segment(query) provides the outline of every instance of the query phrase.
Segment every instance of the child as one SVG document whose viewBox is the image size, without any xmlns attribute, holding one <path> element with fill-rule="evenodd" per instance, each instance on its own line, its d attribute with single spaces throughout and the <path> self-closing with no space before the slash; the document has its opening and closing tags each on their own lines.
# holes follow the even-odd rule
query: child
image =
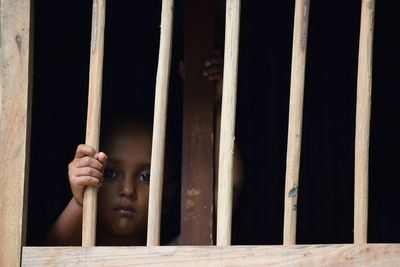
<svg viewBox="0 0 400 267">
<path fill-rule="evenodd" d="M 48 245 L 81 245 L 83 191 L 85 186 L 95 186 L 99 188 L 98 201 L 97 239 L 96 244 L 105 246 L 114 245 L 145 245 L 146 243 L 150 172 L 152 130 L 146 123 L 139 121 L 122 120 L 107 126 L 105 132 L 102 132 L 102 143 L 100 147 L 103 152 L 98 152 L 92 147 L 88 145 L 79 145 L 76 151 L 75 158 L 69 165 L 68 175 L 73 196 L 69 203 L 50 230 L 48 237 Z M 208 80 L 217 82 L 216 96 L 219 103 L 222 78 L 222 60 L 217 56 L 206 61 L 204 75 Z M 171 166 L 172 158 L 167 147 L 164 183 L 165 185 L 163 196 L 163 209 L 167 209 L 170 203 L 176 187 Z M 237 199 L 241 186 L 242 169 L 238 154 L 235 152 L 234 165 L 234 199 Z"/>
<path fill-rule="evenodd" d="M 81 245 L 83 191 L 85 186 L 91 185 L 99 188 L 98 199 L 97 245 L 145 245 L 146 241 L 147 211 L 148 207 L 151 153 L 151 128 L 143 122 L 139 121 L 120 120 L 110 124 L 106 124 L 107 128 L 104 132 L 103 142 L 101 147 L 104 152 L 96 153 L 93 147 L 86 145 L 79 145 L 76 151 L 75 158 L 69 165 L 68 175 L 73 196 L 71 200 L 51 229 L 48 236 L 48 243 L 55 245 Z M 174 190 L 175 184 L 171 178 L 171 168 L 166 164 L 165 182 L 166 186 L 163 205 L 169 204 Z"/>
</svg>

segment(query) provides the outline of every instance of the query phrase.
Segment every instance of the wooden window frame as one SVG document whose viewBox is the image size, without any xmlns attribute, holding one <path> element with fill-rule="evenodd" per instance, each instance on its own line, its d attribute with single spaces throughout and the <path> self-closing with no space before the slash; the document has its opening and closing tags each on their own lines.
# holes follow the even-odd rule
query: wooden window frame
<svg viewBox="0 0 400 267">
<path fill-rule="evenodd" d="M 0 0 L 0 145 L 2 153 L 0 153 L 0 178 L 2 186 L 0 197 L 0 266 L 14 266 L 73 265 L 98 265 L 111 266 L 115 265 L 164 266 L 253 266 L 280 265 L 303 266 L 319 265 L 364 266 L 394 266 L 400 262 L 400 244 L 366 244 L 366 221 L 355 219 L 355 224 L 363 229 L 355 238 L 356 244 L 316 245 L 254 246 L 180 246 L 116 247 L 24 247 L 25 241 L 29 160 L 32 82 L 33 42 L 33 0 Z M 360 53 L 364 53 L 358 64 L 363 64 L 366 58 L 367 66 L 371 55 L 367 53 L 371 48 L 370 44 L 363 49 L 360 41 Z M 360 189 L 365 188 L 366 183 L 365 164 L 365 153 L 360 164 L 363 168 Z M 363 84 L 370 88 L 370 77 L 359 74 L 359 87 Z M 365 218 L 367 203 L 360 200 L 360 206 Z M 367 23 L 361 22 L 361 32 L 369 28 Z M 356 193 L 356 197 L 366 198 L 366 193 Z M 371 4 L 371 1 L 363 1 L 363 7 Z M 368 145 L 367 141 L 362 138 L 361 143 Z M 365 38 L 359 40 L 368 40 L 368 34 Z M 370 104 L 367 97 L 366 105 Z"/>
</svg>

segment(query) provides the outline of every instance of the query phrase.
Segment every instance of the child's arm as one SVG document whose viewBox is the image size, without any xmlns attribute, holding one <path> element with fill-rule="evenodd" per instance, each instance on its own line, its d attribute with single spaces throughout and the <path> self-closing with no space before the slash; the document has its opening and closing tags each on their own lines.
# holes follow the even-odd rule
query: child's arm
<svg viewBox="0 0 400 267">
<path fill-rule="evenodd" d="M 215 125 L 215 136 L 216 140 L 215 147 L 215 153 L 214 157 L 215 161 L 215 178 L 218 179 L 219 153 L 220 136 L 221 116 L 222 93 L 223 85 L 223 58 L 219 52 L 215 52 L 214 56 L 210 57 L 205 63 L 203 74 L 209 81 L 214 83 L 215 87 L 215 101 L 214 105 Z M 234 154 L 233 165 L 233 182 L 234 186 L 233 191 L 234 196 L 233 197 L 235 203 L 238 200 L 244 179 L 243 175 L 243 165 L 239 149 L 235 140 Z"/>
<path fill-rule="evenodd" d="M 101 152 L 96 154 L 95 149 L 88 145 L 79 145 L 76 151 L 75 157 L 68 167 L 68 176 L 73 196 L 69 203 L 52 227 L 49 232 L 46 243 L 50 245 L 65 246 L 76 245 L 80 245 L 81 241 L 82 223 L 83 195 L 85 186 L 93 186 L 100 187 L 103 179 L 102 172 L 107 161 L 107 155 Z"/>
</svg>

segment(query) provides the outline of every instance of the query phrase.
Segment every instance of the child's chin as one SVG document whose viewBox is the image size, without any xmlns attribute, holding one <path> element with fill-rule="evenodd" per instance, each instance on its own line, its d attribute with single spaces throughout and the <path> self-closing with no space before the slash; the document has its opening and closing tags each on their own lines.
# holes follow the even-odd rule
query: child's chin
<svg viewBox="0 0 400 267">
<path fill-rule="evenodd" d="M 135 227 L 129 226 L 125 226 L 123 227 L 115 227 L 113 230 L 113 232 L 117 235 L 123 236 L 130 235 L 135 235 L 133 234 L 137 233 L 137 229 Z"/>
<path fill-rule="evenodd" d="M 137 224 L 131 221 L 125 221 L 123 220 L 118 223 L 119 224 L 114 225 L 113 230 L 113 232 L 117 235 L 134 235 L 140 232 L 142 227 L 138 226 Z"/>
</svg>

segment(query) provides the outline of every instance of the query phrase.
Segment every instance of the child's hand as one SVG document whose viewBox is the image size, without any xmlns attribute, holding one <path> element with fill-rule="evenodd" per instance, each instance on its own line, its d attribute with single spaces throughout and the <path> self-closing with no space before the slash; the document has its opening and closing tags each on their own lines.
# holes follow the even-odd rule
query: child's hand
<svg viewBox="0 0 400 267">
<path fill-rule="evenodd" d="M 72 193 L 74 199 L 78 205 L 83 206 L 83 194 L 85 186 L 91 186 L 100 187 L 104 178 L 102 173 L 107 162 L 107 158 L 106 154 L 102 152 L 96 153 L 95 149 L 92 146 L 80 144 L 77 148 L 74 160 L 69 164 L 68 169 L 68 175 Z"/>
<path fill-rule="evenodd" d="M 223 58 L 218 51 L 215 51 L 213 56 L 206 60 L 204 66 L 203 75 L 210 81 L 215 82 L 216 89 L 215 96 L 215 100 L 219 102 L 221 101 L 222 97 L 223 74 Z"/>
</svg>

